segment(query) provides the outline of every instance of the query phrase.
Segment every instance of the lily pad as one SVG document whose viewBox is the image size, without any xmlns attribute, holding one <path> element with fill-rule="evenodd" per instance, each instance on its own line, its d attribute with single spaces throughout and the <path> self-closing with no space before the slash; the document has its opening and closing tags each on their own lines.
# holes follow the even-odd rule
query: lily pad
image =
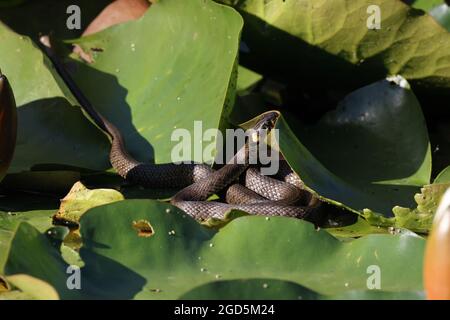
<svg viewBox="0 0 450 320">
<path fill-rule="evenodd" d="M 78 63 L 78 69 L 74 74 L 76 82 L 98 110 L 122 131 L 128 150 L 133 156 L 142 161 L 159 163 L 172 162 L 172 150 L 179 142 L 171 138 L 175 129 L 187 130 L 191 133 L 192 141 L 188 144 L 197 148 L 180 160 L 192 160 L 200 162 L 212 162 L 215 155 L 204 155 L 197 151 L 201 140 L 204 147 L 212 142 L 201 139 L 194 127 L 194 121 L 201 121 L 203 130 L 220 128 L 221 114 L 233 105 L 236 82 L 237 65 L 236 63 L 242 19 L 236 12 L 228 7 L 209 1 L 199 1 L 162 0 L 154 4 L 140 20 L 117 25 L 92 35 L 73 41 L 85 51 L 92 54 L 94 62 L 89 65 Z"/>
<path fill-rule="evenodd" d="M 372 82 L 389 75 L 401 74 L 421 90 L 433 88 L 434 92 L 448 97 L 450 82 L 450 70 L 448 63 L 450 56 L 450 34 L 430 16 L 397 0 L 355 0 L 350 2 L 342 0 L 317 2 L 316 0 L 275 0 L 271 1 L 249 0 L 220 0 L 220 2 L 231 5 L 241 13 L 245 21 L 243 40 L 247 48 L 241 54 L 241 62 L 254 70 L 309 87 L 353 89 Z M 369 29 L 368 26 L 375 11 L 368 12 L 369 6 L 378 6 L 381 13 L 381 29 Z"/>
<path fill-rule="evenodd" d="M 178 142 L 171 141 L 171 134 L 175 128 L 185 129 L 192 134 L 195 120 L 202 120 L 203 129 L 219 129 L 222 112 L 234 102 L 236 62 L 242 19 L 234 10 L 211 1 L 195 1 L 163 0 L 154 5 L 142 19 L 112 27 L 99 33 L 76 41 L 87 53 L 96 48 L 95 62 L 89 66 L 79 62 L 74 76 L 80 87 L 98 110 L 119 127 L 123 134 L 130 152 L 141 161 L 170 162 L 172 149 Z M 20 126 L 18 136 L 18 146 L 10 172 L 25 171 L 38 164 L 55 164 L 97 170 L 104 170 L 110 168 L 108 156 L 110 146 L 105 136 L 83 116 L 77 104 L 49 62 L 28 38 L 17 35 L 4 26 L 0 24 L 2 71 L 10 75 L 11 84 L 15 89 Z M 214 156 L 205 157 L 197 152 L 193 155 L 186 155 L 186 160 L 211 161 Z M 196 142 L 202 138 L 195 136 Z"/>
<path fill-rule="evenodd" d="M 279 147 L 285 158 L 309 188 L 332 203 L 340 204 L 351 210 L 361 213 L 365 208 L 387 217 L 392 216 L 392 208 L 397 205 L 413 206 L 413 195 L 418 192 L 420 187 L 429 183 L 431 172 L 431 155 L 426 126 L 419 103 L 405 81 L 402 85 L 393 81 L 383 80 L 358 90 L 346 97 L 335 110 L 325 115 L 317 125 L 309 127 L 301 126 L 297 124 L 290 126 L 283 117 L 276 123 L 280 131 Z M 295 134 L 292 128 L 297 129 Z"/>
<path fill-rule="evenodd" d="M 85 264 L 82 270 L 82 290 L 68 290 L 66 286 L 67 266 L 56 249 L 50 245 L 48 240 L 27 223 L 20 223 L 10 244 L 8 259 L 0 268 L 4 274 L 25 273 L 48 282 L 56 289 L 61 298 L 107 298 L 174 299 L 197 287 L 211 282 L 244 279 L 270 279 L 292 282 L 324 295 L 335 295 L 357 290 L 367 290 L 368 267 L 375 265 L 381 269 L 381 290 L 394 293 L 422 291 L 422 260 L 425 241 L 419 237 L 408 235 L 370 235 L 351 242 L 341 242 L 324 231 L 316 231 L 312 224 L 299 220 L 280 217 L 267 219 L 263 217 L 248 216 L 235 219 L 218 231 L 205 228 L 171 205 L 151 200 L 127 200 L 91 209 L 81 219 L 81 232 L 84 243 L 80 255 Z M 133 227 L 133 222 L 143 220 L 151 224 L 154 234 L 149 237 L 140 237 Z"/>
</svg>

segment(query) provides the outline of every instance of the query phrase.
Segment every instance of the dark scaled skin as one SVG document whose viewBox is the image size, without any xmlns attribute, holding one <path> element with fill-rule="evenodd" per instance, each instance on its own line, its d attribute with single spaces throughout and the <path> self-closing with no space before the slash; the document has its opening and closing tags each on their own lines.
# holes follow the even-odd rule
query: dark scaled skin
<svg viewBox="0 0 450 320">
<path fill-rule="evenodd" d="M 197 219 L 204 220 L 210 218 L 224 218 L 225 214 L 231 210 L 241 210 L 253 215 L 278 216 L 283 216 L 299 218 L 305 218 L 313 213 L 317 209 L 315 205 L 308 207 L 291 205 L 299 200 L 303 191 L 294 185 L 261 175 L 258 169 L 253 168 L 248 172 L 249 163 L 248 158 L 248 146 L 246 143 L 230 162 L 207 177 L 183 189 L 172 198 L 171 203 Z M 246 187 L 251 189 L 251 193 L 245 192 L 235 194 L 238 189 L 227 190 L 227 199 L 229 203 L 206 202 L 208 197 L 224 189 L 238 179 L 247 170 Z M 257 133 L 259 129 L 271 129 L 279 113 L 269 112 L 261 116 L 261 120 L 253 128 Z M 263 196 L 262 200 L 258 195 Z"/>
</svg>

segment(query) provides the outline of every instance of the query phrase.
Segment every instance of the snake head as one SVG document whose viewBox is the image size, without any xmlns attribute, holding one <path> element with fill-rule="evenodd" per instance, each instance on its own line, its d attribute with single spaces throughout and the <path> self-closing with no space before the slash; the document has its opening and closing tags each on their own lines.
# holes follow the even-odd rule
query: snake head
<svg viewBox="0 0 450 320">
<path fill-rule="evenodd" d="M 273 129 L 279 116 L 279 112 L 275 111 L 270 111 L 261 115 L 259 121 L 258 119 L 257 123 L 251 128 L 257 132 L 259 132 L 263 130 L 265 131 L 269 131 Z"/>
<path fill-rule="evenodd" d="M 279 112 L 275 111 L 269 111 L 259 116 L 259 118 L 256 123 L 256 124 L 251 127 L 250 132 L 250 138 L 253 143 L 257 143 L 260 141 L 260 137 L 265 137 L 275 126 L 277 120 L 279 116 Z"/>
</svg>

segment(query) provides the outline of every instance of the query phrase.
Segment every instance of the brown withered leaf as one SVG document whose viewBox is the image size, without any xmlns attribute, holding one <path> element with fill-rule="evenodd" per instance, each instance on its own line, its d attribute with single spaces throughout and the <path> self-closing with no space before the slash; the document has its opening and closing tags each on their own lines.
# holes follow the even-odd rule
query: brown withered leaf
<svg viewBox="0 0 450 320">
<path fill-rule="evenodd" d="M 76 182 L 67 195 L 61 200 L 61 204 L 59 210 L 53 217 L 54 224 L 61 225 L 65 225 L 72 229 L 76 229 L 79 220 L 84 213 L 91 208 L 106 204 L 124 200 L 123 194 L 113 189 L 95 189 L 91 190 L 85 187 L 81 182 Z"/>
</svg>

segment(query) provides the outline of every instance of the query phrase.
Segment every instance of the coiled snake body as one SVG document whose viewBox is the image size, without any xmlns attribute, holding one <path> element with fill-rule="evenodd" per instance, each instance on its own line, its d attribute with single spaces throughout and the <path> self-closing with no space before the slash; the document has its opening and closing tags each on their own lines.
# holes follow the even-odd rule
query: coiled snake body
<svg viewBox="0 0 450 320">
<path fill-rule="evenodd" d="M 98 112 L 94 108 L 83 94 L 54 53 L 51 47 L 48 37 L 44 36 L 40 38 L 43 47 L 56 69 L 80 104 L 81 108 L 88 114 L 101 130 L 111 138 L 110 162 L 119 175 L 128 180 L 146 187 L 173 187 L 184 188 L 171 199 L 171 203 L 183 210 L 195 219 L 222 218 L 232 209 L 242 210 L 250 214 L 255 214 L 271 216 L 285 216 L 301 218 L 307 218 L 317 209 L 318 200 L 302 189 L 302 182 L 292 171 L 284 160 L 280 161 L 280 169 L 276 179 L 261 175 L 256 167 L 250 167 L 248 159 L 248 143 L 238 151 L 231 161 L 216 171 L 206 164 L 189 163 L 177 164 L 170 163 L 164 164 L 152 164 L 139 162 L 127 152 L 121 133 L 118 129 Z M 271 130 L 279 113 L 274 111 L 263 114 L 254 129 L 257 133 L 260 129 Z M 210 196 L 219 192 L 226 189 L 226 199 L 228 203 L 223 203 L 207 200 Z M 240 178 L 245 172 L 245 186 L 235 182 Z M 300 206 L 294 204 L 302 202 Z"/>
</svg>

